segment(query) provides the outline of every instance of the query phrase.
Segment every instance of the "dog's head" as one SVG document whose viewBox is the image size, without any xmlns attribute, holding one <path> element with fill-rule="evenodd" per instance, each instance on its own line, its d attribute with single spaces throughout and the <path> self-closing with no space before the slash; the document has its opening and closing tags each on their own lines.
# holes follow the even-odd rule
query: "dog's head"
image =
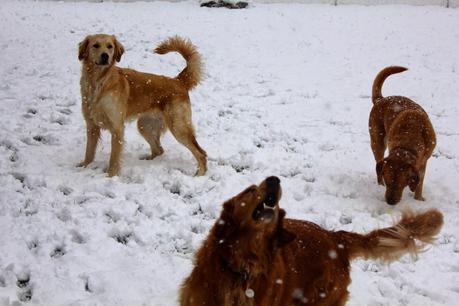
<svg viewBox="0 0 459 306">
<path fill-rule="evenodd" d="M 410 190 L 414 192 L 419 182 L 419 171 L 412 165 L 401 159 L 390 157 L 388 157 L 377 163 L 376 169 L 378 177 L 381 177 L 386 187 L 385 199 L 388 204 L 393 205 L 397 204 L 401 199 L 403 191 L 406 186 L 409 186 Z"/>
<path fill-rule="evenodd" d="M 264 265 L 277 249 L 293 240 L 296 236 L 283 228 L 284 210 L 279 208 L 278 203 L 281 197 L 282 192 L 279 179 L 273 176 L 266 179 L 258 185 L 253 185 L 247 188 L 239 194 L 224 203 L 222 212 L 214 227 L 212 234 L 217 245 L 217 249 L 223 262 L 234 272 L 248 271 L 252 274 L 259 273 L 266 269 Z"/>
<path fill-rule="evenodd" d="M 121 43 L 119 43 L 115 36 L 111 35 L 103 34 L 98 34 L 94 35 L 89 35 L 79 44 L 79 48 L 78 59 L 97 66 L 103 67 L 107 67 L 114 64 L 115 62 L 119 62 L 124 52 L 124 48 Z"/>
</svg>

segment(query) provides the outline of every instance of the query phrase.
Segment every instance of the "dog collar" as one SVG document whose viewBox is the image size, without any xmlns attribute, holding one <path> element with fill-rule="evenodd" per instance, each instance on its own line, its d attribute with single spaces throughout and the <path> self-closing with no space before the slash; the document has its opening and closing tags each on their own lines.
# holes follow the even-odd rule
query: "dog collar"
<svg viewBox="0 0 459 306">
<path fill-rule="evenodd" d="M 222 256 L 221 255 L 220 259 L 222 266 L 225 269 L 223 270 L 228 270 L 233 276 L 242 282 L 247 282 L 250 276 L 250 272 L 248 270 L 244 269 L 239 269 L 234 267 Z"/>
</svg>

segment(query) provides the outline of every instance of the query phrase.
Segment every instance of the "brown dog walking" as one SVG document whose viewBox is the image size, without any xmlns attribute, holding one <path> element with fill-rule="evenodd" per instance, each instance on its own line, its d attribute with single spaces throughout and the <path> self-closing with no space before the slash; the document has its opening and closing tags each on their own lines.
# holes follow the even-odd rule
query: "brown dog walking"
<svg viewBox="0 0 459 306">
<path fill-rule="evenodd" d="M 430 157 L 436 145 L 436 134 L 426 112 L 417 103 L 403 96 L 395 96 L 383 97 L 381 93 L 382 86 L 386 78 L 392 74 L 403 72 L 407 68 L 396 66 L 391 66 L 382 70 L 374 80 L 372 92 L 372 100 L 374 105 L 369 115 L 369 129 L 372 150 L 377 163 L 376 168 L 378 183 L 386 186 L 385 198 L 387 203 L 393 205 L 400 201 L 404 189 L 407 185 L 414 194 L 414 198 L 418 200 L 424 200 L 422 193 L 427 161 Z M 389 150 L 388 156 L 384 157 L 386 146 Z"/>
<path fill-rule="evenodd" d="M 140 72 L 131 69 L 115 67 L 124 52 L 123 45 L 112 35 L 99 34 L 87 36 L 80 44 L 78 57 L 82 64 L 82 73 L 80 82 L 82 99 L 82 111 L 87 127 L 87 142 L 85 159 L 78 166 L 88 166 L 94 159 L 101 129 L 107 129 L 111 134 L 111 152 L 108 170 L 108 176 L 118 175 L 121 163 L 121 156 L 124 139 L 124 123 L 128 120 L 138 118 L 137 125 L 140 133 L 150 145 L 151 154 L 147 159 L 152 159 L 164 152 L 160 142 L 160 137 L 167 127 L 179 142 L 189 149 L 198 162 L 197 175 L 205 175 L 207 168 L 207 154 L 197 143 L 192 122 L 191 105 L 188 92 L 196 86 L 201 80 L 201 60 L 196 48 L 190 41 L 177 37 L 173 37 L 161 43 L 154 51 L 159 54 L 163 54 L 174 51 L 178 52 L 187 60 L 187 65 L 181 73 L 175 78 Z"/>
</svg>

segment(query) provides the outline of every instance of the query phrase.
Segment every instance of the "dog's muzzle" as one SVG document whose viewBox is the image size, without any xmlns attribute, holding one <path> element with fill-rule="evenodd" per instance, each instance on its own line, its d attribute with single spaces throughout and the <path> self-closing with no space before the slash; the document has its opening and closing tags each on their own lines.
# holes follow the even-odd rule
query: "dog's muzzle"
<svg viewBox="0 0 459 306">
<path fill-rule="evenodd" d="M 252 217 L 255 220 L 263 220 L 269 222 L 274 218 L 275 214 L 275 209 L 279 199 L 280 191 L 280 179 L 274 176 L 266 178 L 265 182 L 265 195 L 261 202 L 257 206 L 253 212 Z"/>
<path fill-rule="evenodd" d="M 97 64 L 102 65 L 108 65 L 109 55 L 106 53 L 102 53 L 100 57 L 99 63 Z"/>
<path fill-rule="evenodd" d="M 278 198 L 280 186 L 280 180 L 279 178 L 275 176 L 271 176 L 266 179 L 266 194 L 265 199 L 264 201 L 267 206 L 274 207 L 278 201 Z"/>
</svg>

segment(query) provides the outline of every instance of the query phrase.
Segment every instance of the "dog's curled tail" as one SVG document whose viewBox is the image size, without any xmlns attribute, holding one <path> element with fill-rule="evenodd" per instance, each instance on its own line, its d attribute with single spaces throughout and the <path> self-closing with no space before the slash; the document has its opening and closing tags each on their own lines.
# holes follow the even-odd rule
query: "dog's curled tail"
<svg viewBox="0 0 459 306">
<path fill-rule="evenodd" d="M 196 46 L 193 45 L 189 39 L 185 39 L 178 36 L 173 36 L 160 43 L 158 47 L 154 51 L 155 53 L 160 54 L 165 54 L 174 51 L 180 53 L 184 58 L 187 62 L 187 66 L 182 70 L 176 78 L 182 82 L 186 86 L 187 90 L 191 90 L 201 81 L 202 73 L 202 68 L 201 57 L 197 50 Z"/>
<path fill-rule="evenodd" d="M 435 209 L 431 209 L 421 213 L 415 213 L 409 210 L 403 212 L 401 220 L 395 226 L 383 229 L 373 231 L 366 235 L 362 235 L 343 231 L 337 232 L 340 242 L 344 248 L 348 250 L 350 259 L 357 257 L 380 259 L 384 261 L 392 261 L 408 253 L 415 257 L 417 253 L 424 250 L 425 244 L 432 243 L 439 232 L 443 224 L 443 216 L 441 212 Z M 421 242 L 416 243 L 416 239 Z"/>
<path fill-rule="evenodd" d="M 387 77 L 393 74 L 400 73 L 405 71 L 409 69 L 399 66 L 389 66 L 380 71 L 376 77 L 373 83 L 372 92 L 372 98 L 373 104 L 377 101 L 375 100 L 382 98 L 382 86 Z"/>
</svg>

